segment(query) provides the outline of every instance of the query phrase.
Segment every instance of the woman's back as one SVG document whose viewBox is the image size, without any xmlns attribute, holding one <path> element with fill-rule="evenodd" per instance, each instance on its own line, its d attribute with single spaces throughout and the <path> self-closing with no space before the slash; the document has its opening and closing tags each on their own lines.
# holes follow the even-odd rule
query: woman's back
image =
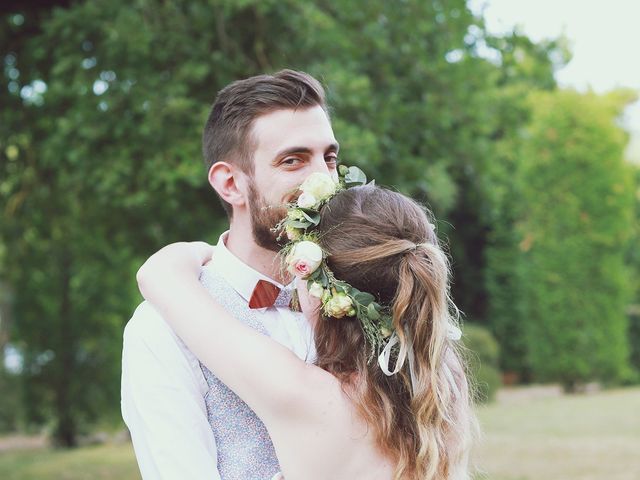
<svg viewBox="0 0 640 480">
<path fill-rule="evenodd" d="M 337 378 L 318 367 L 309 365 L 307 374 L 300 385 L 300 396 L 295 399 L 289 410 L 289 415 L 275 419 L 264 419 L 278 456 L 285 480 L 389 480 L 393 477 L 394 463 L 382 453 L 376 444 L 374 437 L 374 429 L 369 428 L 358 413 L 352 400 L 348 398 Z"/>
<path fill-rule="evenodd" d="M 232 318 L 199 284 L 196 278 L 176 278 L 174 265 L 170 260 L 142 273 L 142 279 L 149 279 L 162 314 L 196 356 L 253 409 L 267 427 L 286 480 L 390 480 L 394 477 L 439 480 L 451 478 L 468 479 L 467 459 L 473 424 L 473 418 L 464 367 L 456 345 L 460 335 L 449 293 L 449 267 L 446 255 L 439 247 L 435 231 L 421 206 L 400 194 L 370 185 L 341 191 L 311 217 L 308 209 L 295 208 L 287 214 L 288 227 L 300 230 L 303 217 L 317 222 L 317 231 L 292 232 L 292 240 L 281 253 L 290 272 L 299 276 L 297 292 L 303 312 L 314 328 L 317 365 L 307 365 L 288 349 Z M 172 278 L 158 283 L 155 279 L 171 269 Z M 210 248 L 201 246 L 210 255 Z"/>
</svg>

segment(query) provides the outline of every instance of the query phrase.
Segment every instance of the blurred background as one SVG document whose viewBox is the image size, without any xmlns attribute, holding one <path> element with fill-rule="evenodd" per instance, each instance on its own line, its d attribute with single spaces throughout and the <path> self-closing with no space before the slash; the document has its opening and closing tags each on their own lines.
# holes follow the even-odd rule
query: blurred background
<svg viewBox="0 0 640 480">
<path fill-rule="evenodd" d="M 309 71 L 326 85 L 343 163 L 358 165 L 371 177 L 425 202 L 437 215 L 439 233 L 453 257 L 455 301 L 464 313 L 464 339 L 478 383 L 478 412 L 484 434 L 474 453 L 478 479 L 514 480 L 545 479 L 640 479 L 640 66 L 638 59 L 640 5 L 634 0 L 607 1 L 321 0 L 66 0 L 58 1 L 3 1 L 0 11 L 0 361 L 0 479 L 136 479 L 139 475 L 127 433 L 120 416 L 119 383 L 123 327 L 140 299 L 133 274 L 145 258 L 161 246 L 174 241 L 199 239 L 215 242 L 227 219 L 207 181 L 200 149 L 201 130 L 216 92 L 233 80 L 286 67 Z"/>
</svg>

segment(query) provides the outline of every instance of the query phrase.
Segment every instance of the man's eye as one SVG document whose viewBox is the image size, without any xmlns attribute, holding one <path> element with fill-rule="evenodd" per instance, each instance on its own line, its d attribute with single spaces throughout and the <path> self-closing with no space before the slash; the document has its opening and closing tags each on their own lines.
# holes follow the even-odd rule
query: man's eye
<svg viewBox="0 0 640 480">
<path fill-rule="evenodd" d="M 338 159 L 337 155 L 333 154 L 334 155 L 329 155 L 325 157 L 325 161 L 328 163 L 332 163 L 333 164 L 338 163 Z"/>
<path fill-rule="evenodd" d="M 296 157 L 288 157 L 283 160 L 282 164 L 290 165 L 294 165 L 299 162 L 300 162 L 300 159 Z"/>
</svg>

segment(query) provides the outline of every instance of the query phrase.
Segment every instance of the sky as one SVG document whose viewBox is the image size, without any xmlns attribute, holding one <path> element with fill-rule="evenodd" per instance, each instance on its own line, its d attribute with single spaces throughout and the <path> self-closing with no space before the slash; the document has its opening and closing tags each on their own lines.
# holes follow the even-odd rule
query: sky
<svg viewBox="0 0 640 480">
<path fill-rule="evenodd" d="M 556 72 L 556 78 L 560 86 L 575 88 L 582 91 L 590 88 L 600 94 L 618 87 L 628 87 L 640 92 L 640 0 L 469 0 L 468 4 L 473 12 L 479 13 L 484 10 L 484 17 L 488 31 L 495 34 L 504 33 L 517 26 L 534 41 L 565 35 L 568 40 L 573 55 L 571 61 L 563 68 Z M 640 151 L 640 100 L 628 108 L 623 119 L 625 127 L 632 133 L 634 149 Z"/>
</svg>

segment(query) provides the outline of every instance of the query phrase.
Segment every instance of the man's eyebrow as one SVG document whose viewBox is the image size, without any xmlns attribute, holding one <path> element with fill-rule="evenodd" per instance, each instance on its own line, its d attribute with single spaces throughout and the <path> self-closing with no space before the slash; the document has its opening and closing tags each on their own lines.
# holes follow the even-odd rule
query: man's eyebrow
<svg viewBox="0 0 640 480">
<path fill-rule="evenodd" d="M 297 153 L 300 154 L 308 154 L 313 153 L 311 149 L 307 147 L 297 146 L 299 147 L 292 147 L 282 150 L 276 154 L 276 157 L 281 157 Z"/>
<path fill-rule="evenodd" d="M 290 147 L 280 151 L 276 154 L 276 158 L 294 154 L 310 154 L 314 152 L 310 148 L 301 146 L 293 146 L 295 147 Z M 327 147 L 326 151 L 335 151 L 335 152 L 339 151 L 339 145 L 336 141 L 336 143 L 332 143 Z"/>
</svg>

